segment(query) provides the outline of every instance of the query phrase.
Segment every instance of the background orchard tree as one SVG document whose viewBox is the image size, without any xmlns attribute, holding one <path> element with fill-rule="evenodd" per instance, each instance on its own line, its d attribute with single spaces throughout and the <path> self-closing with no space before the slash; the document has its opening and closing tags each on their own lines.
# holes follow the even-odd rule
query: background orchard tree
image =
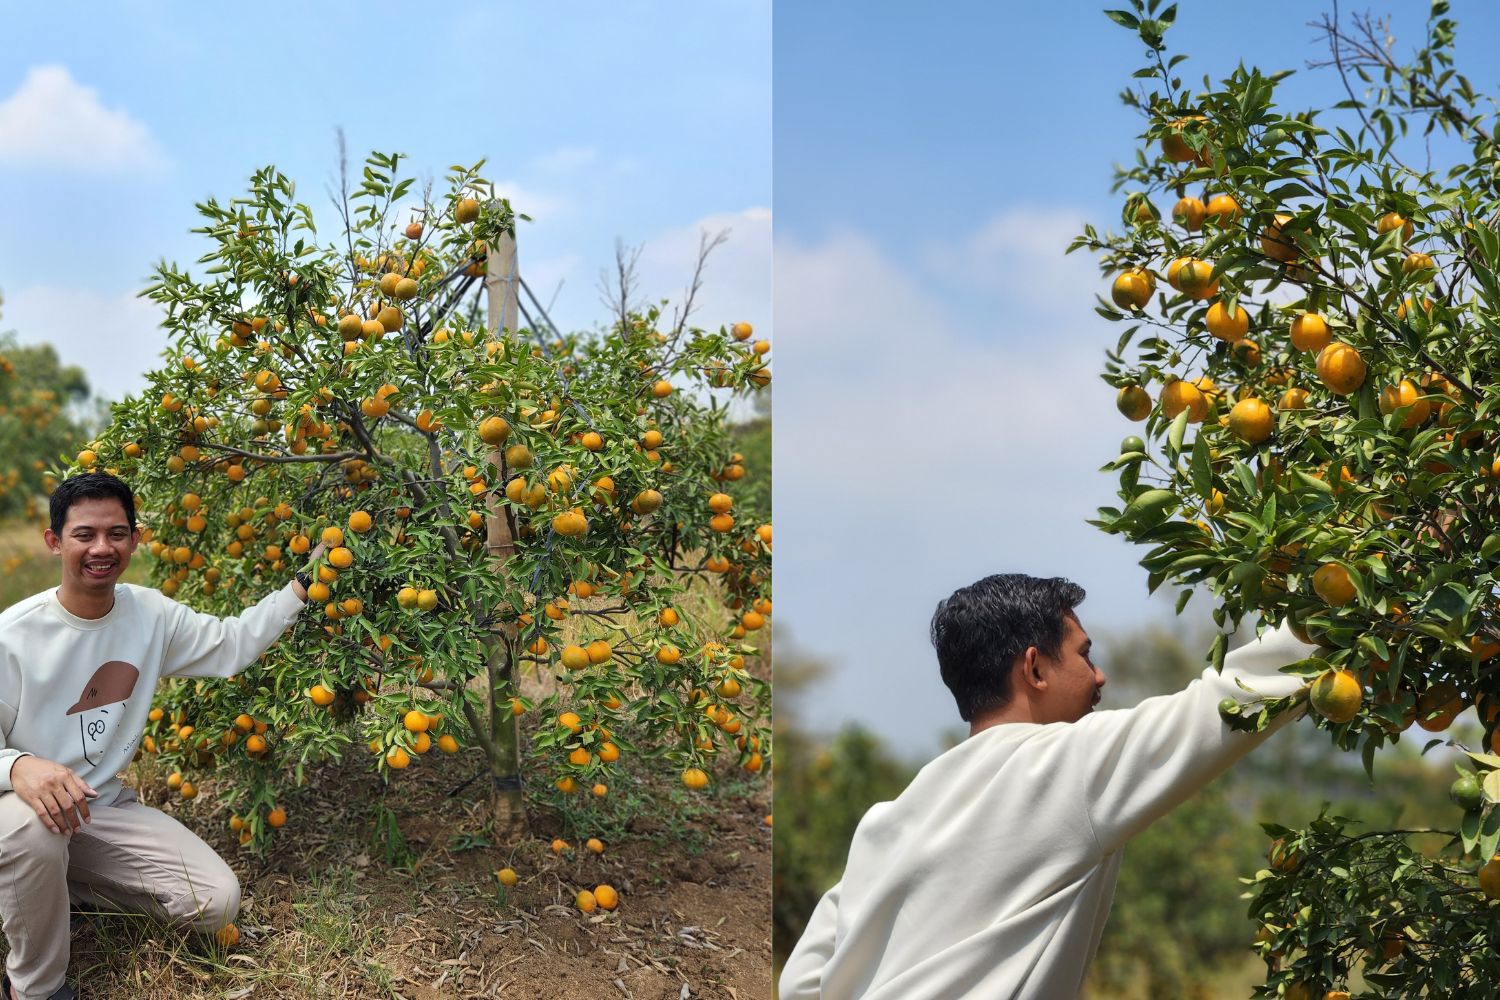
<svg viewBox="0 0 1500 1000">
<path fill-rule="evenodd" d="M 87 379 L 80 367 L 63 365 L 51 343 L 21 345 L 14 331 L 0 332 L 0 517 L 23 515 L 34 520 L 44 513 L 39 501 L 43 494 L 46 471 L 60 454 L 70 453 L 102 424 L 101 405 L 93 401 Z"/>
<path fill-rule="evenodd" d="M 312 213 L 274 166 L 258 170 L 245 197 L 200 204 L 208 247 L 200 276 L 164 261 L 146 294 L 163 306 L 170 345 L 146 392 L 114 406 L 113 422 L 68 469 L 115 468 L 139 491 L 155 580 L 168 595 L 225 616 L 283 584 L 323 544 L 308 611 L 259 666 L 230 682 L 190 682 L 163 688 L 142 746 L 166 763 L 185 798 L 196 794 L 193 775 L 216 767 L 243 844 L 256 843 L 287 820 L 284 793 L 310 763 L 355 749 L 391 778 L 420 767 L 423 753 L 479 748 L 499 833 L 523 829 L 522 773 L 542 778 L 561 797 L 602 799 L 614 774 L 644 758 L 666 762 L 693 789 L 707 785 L 716 759 L 756 772 L 768 761 L 767 686 L 746 667 L 770 612 L 770 517 L 738 493 L 747 471 L 729 442 L 725 400 L 768 383 L 767 345 L 744 323 L 707 331 L 688 325 L 703 263 L 670 323 L 659 307 L 636 308 L 626 287 L 620 312 L 599 332 L 565 335 L 553 328 L 516 268 L 513 210 L 473 168 L 452 168 L 443 194 L 414 196 L 396 155 L 371 154 L 357 182 L 338 193 L 342 216 L 331 243 L 320 243 Z M 521 694 L 524 671 L 549 680 L 539 701 Z M 536 770 L 521 767 L 528 744 Z"/>
<path fill-rule="evenodd" d="M 1377 752 L 1417 730 L 1438 744 L 1464 707 L 1477 706 L 1490 751 L 1500 750 L 1500 604 L 1497 599 L 1500 366 L 1500 236 L 1492 103 L 1452 66 L 1455 25 L 1444 2 L 1433 3 L 1424 44 L 1406 63 L 1396 60 L 1382 24 L 1325 20 L 1334 65 L 1344 78 L 1329 109 L 1288 112 L 1274 103 L 1279 75 L 1242 67 L 1226 80 L 1185 87 L 1164 41 L 1176 8 L 1142 0 L 1108 16 L 1140 37 L 1148 58 L 1123 100 L 1144 119 L 1143 145 L 1116 183 L 1126 193 L 1122 233 L 1100 233 L 1091 225 L 1073 246 L 1095 249 L 1111 284 L 1098 312 L 1125 327 L 1103 373 L 1126 417 L 1145 425 L 1108 467 L 1119 472 L 1121 507 L 1101 509 L 1097 526 L 1151 547 L 1143 561 L 1151 588 L 1180 585 L 1179 611 L 1197 585 L 1214 593 L 1218 624 L 1285 620 L 1322 649 L 1298 667 L 1310 686 L 1230 720 L 1254 729 L 1306 700 L 1337 748 L 1359 751 L 1372 776 Z M 1327 817 L 1304 832 L 1281 829 L 1255 903 L 1273 976 L 1258 995 L 1317 996 L 1348 983 L 1351 967 L 1362 959 L 1370 995 L 1483 995 L 1500 969 L 1491 948 L 1466 948 L 1492 931 L 1489 898 L 1500 898 L 1500 860 L 1475 879 L 1475 868 L 1500 848 L 1500 757 L 1481 753 L 1454 793 L 1463 819 L 1450 837 L 1415 847 L 1403 833 L 1344 833 L 1347 824 Z M 1437 132 L 1456 155 L 1445 165 L 1410 162 L 1411 137 Z M 1226 642 L 1220 635 L 1210 656 L 1221 664 Z"/>
</svg>

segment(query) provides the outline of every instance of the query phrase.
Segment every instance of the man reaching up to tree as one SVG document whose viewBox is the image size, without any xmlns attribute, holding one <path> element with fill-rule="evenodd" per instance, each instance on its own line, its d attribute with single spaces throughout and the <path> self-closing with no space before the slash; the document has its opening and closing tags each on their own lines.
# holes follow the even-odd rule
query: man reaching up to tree
<svg viewBox="0 0 1500 1000">
<path fill-rule="evenodd" d="M 151 913 L 209 934 L 225 928 L 237 916 L 241 888 L 232 870 L 207 844 L 173 818 L 140 803 L 117 775 L 131 761 L 145 724 L 159 677 L 230 677 L 254 661 L 294 622 L 306 600 L 307 579 L 300 576 L 233 619 L 200 614 L 152 589 L 118 583 L 139 541 L 133 493 L 112 474 L 88 473 L 65 480 L 52 492 L 45 542 L 61 564 L 61 586 L 21 601 L 0 614 L 0 918 L 9 949 L 0 1000 L 70 1000 L 77 995 L 64 981 L 69 957 L 69 903 Z"/>
<path fill-rule="evenodd" d="M 1304 682 L 1278 669 L 1314 653 L 1284 626 L 1227 655 L 1222 674 L 1210 669 L 1177 694 L 1147 699 L 1131 709 L 1094 712 L 1107 679 L 1091 660 L 1091 641 L 1074 613 L 1085 592 L 1067 580 L 998 574 L 959 590 L 939 605 L 930 627 L 941 673 L 970 729 L 969 738 L 925 766 L 896 800 L 871 807 L 855 831 L 842 879 L 821 900 L 780 976 L 780 1000 L 931 1000 L 961 998 L 1052 1000 L 1077 996 L 1105 926 L 1125 842 L 1194 794 L 1295 715 L 1288 711 L 1262 734 L 1233 731 L 1218 714 L 1221 699 L 1249 702 L 1293 694 Z"/>
</svg>

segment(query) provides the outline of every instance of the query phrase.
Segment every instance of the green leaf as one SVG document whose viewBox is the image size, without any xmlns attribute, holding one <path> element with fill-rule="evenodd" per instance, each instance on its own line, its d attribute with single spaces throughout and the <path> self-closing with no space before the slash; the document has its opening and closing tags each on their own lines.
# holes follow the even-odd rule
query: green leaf
<svg viewBox="0 0 1500 1000">
<path fill-rule="evenodd" d="M 1500 810 L 1492 806 L 1484 810 L 1484 820 L 1481 830 L 1481 838 L 1479 846 L 1480 857 L 1487 859 L 1494 857 L 1500 846 Z"/>
<path fill-rule="evenodd" d="M 1195 439 L 1190 460 L 1191 480 L 1194 493 L 1206 498 L 1211 496 L 1213 478 L 1207 438 L 1200 434 Z"/>
<path fill-rule="evenodd" d="M 1259 562 L 1247 560 L 1236 564 L 1231 570 L 1228 577 L 1228 581 L 1231 586 L 1243 587 L 1250 581 L 1258 580 L 1264 575 L 1265 569 Z"/>
<path fill-rule="evenodd" d="M 1465 853 L 1472 853 L 1480 841 L 1482 817 L 1479 812 L 1469 812 L 1464 814 L 1460 822 L 1460 831 Z"/>
<path fill-rule="evenodd" d="M 1167 441 L 1169 460 L 1174 463 L 1181 452 L 1183 440 L 1188 424 L 1188 412 L 1185 408 L 1174 419 L 1169 429 Z"/>
<path fill-rule="evenodd" d="M 1483 541 L 1480 548 L 1480 554 L 1483 559 L 1492 559 L 1498 554 L 1500 554 L 1500 533 L 1491 533 Z"/>
<path fill-rule="evenodd" d="M 1117 24 L 1131 30 L 1137 30 L 1140 26 L 1140 20 L 1127 11 L 1117 10 L 1105 10 L 1104 14 Z"/>
<path fill-rule="evenodd" d="M 1331 497 L 1333 492 L 1331 487 L 1325 480 L 1313 476 L 1299 469 L 1293 469 L 1292 472 L 1295 479 L 1304 487 Z"/>
</svg>

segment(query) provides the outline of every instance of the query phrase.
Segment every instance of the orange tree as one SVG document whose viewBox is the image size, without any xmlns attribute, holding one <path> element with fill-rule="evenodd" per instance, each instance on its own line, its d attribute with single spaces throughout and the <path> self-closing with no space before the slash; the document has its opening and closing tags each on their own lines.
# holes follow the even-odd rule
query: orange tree
<svg viewBox="0 0 1500 1000">
<path fill-rule="evenodd" d="M 162 687 L 142 749 L 159 755 L 189 798 L 195 773 L 215 767 L 243 844 L 257 843 L 287 819 L 284 791 L 310 763 L 357 749 L 388 777 L 419 769 L 425 752 L 483 751 L 497 827 L 511 834 L 523 827 L 522 754 L 528 744 L 545 792 L 605 796 L 611 775 L 637 758 L 664 758 L 690 787 L 706 786 L 716 758 L 758 772 L 770 751 L 760 724 L 770 693 L 744 663 L 770 611 L 770 527 L 765 511 L 736 502 L 744 469 L 730 449 L 721 396 L 758 389 L 771 377 L 747 323 L 711 332 L 688 327 L 686 306 L 668 331 L 657 331 L 658 310 L 625 310 L 599 334 L 561 336 L 539 310 L 529 329 L 488 329 L 473 291 L 485 280 L 493 247 L 512 246 L 516 216 L 474 169 L 453 168 L 446 195 L 410 200 L 397 155 L 370 155 L 357 189 L 341 194 L 342 225 L 332 245 L 322 245 L 291 181 L 270 166 L 257 172 L 245 197 L 200 204 L 208 246 L 200 276 L 163 262 L 146 293 L 165 308 L 166 364 L 149 374 L 150 391 L 116 405 L 109 428 L 77 456 L 73 469 L 116 468 L 139 493 L 156 584 L 180 601 L 226 616 L 281 585 L 319 549 L 308 611 L 262 661 L 230 682 L 183 681 Z M 539 702 L 521 693 L 526 670 L 548 680 Z M 524 288 L 515 274 L 491 287 Z"/>
<path fill-rule="evenodd" d="M 1097 311 L 1125 327 L 1103 372 L 1123 415 L 1144 425 L 1107 467 L 1119 473 L 1121 506 L 1101 509 L 1097 526 L 1151 548 L 1142 560 L 1151 588 L 1180 585 L 1179 611 L 1197 586 L 1213 592 L 1220 626 L 1250 618 L 1288 622 L 1320 651 L 1294 668 L 1310 682 L 1295 696 L 1226 712 L 1231 725 L 1257 729 L 1304 702 L 1337 748 L 1360 752 L 1371 774 L 1377 750 L 1418 728 L 1440 743 L 1463 707 L 1477 705 L 1490 753 L 1478 753 L 1454 790 L 1462 818 L 1437 847 L 1392 830 L 1346 834 L 1346 823 L 1327 817 L 1306 831 L 1281 830 L 1254 906 L 1272 975 L 1256 995 L 1322 996 L 1362 961 L 1371 995 L 1480 995 L 1500 971 L 1495 949 L 1454 947 L 1494 939 L 1500 872 L 1476 878 L 1477 864 L 1500 850 L 1500 730 L 1500 603 L 1497 599 L 1500 371 L 1500 195 L 1490 103 L 1452 65 L 1453 24 L 1444 2 L 1433 2 L 1425 43 L 1408 64 L 1395 61 L 1376 22 L 1324 23 L 1342 81 L 1336 108 L 1292 112 L 1275 104 L 1279 75 L 1241 67 L 1225 80 L 1187 88 L 1164 41 L 1176 7 L 1137 0 L 1108 14 L 1142 41 L 1148 58 L 1123 100 L 1143 118 L 1142 147 L 1116 178 L 1126 195 L 1120 233 L 1087 228 L 1074 245 L 1098 252 L 1109 285 Z M 1441 169 L 1404 162 L 1414 127 L 1448 163 Z M 1210 655 L 1221 664 L 1226 644 L 1220 635 Z"/>
</svg>

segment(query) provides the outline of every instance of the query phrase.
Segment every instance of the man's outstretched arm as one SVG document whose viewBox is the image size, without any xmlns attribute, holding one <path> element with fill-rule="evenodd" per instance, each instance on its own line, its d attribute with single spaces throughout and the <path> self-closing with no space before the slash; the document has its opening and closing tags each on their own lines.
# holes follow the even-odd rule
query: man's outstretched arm
<svg viewBox="0 0 1500 1000">
<path fill-rule="evenodd" d="M 1305 683 L 1301 678 L 1279 672 L 1281 667 L 1315 654 L 1316 647 L 1300 642 L 1284 624 L 1226 656 L 1222 674 L 1209 669 L 1179 693 L 1147 699 L 1132 709 L 1094 713 L 1069 729 L 1071 766 L 1062 772 L 1063 780 L 1078 781 L 1096 840 L 1105 853 L 1111 852 L 1217 777 L 1298 713 L 1288 712 L 1259 734 L 1231 730 L 1218 713 L 1218 703 L 1226 698 L 1249 704 L 1261 696 L 1282 697 L 1292 694 Z"/>
<path fill-rule="evenodd" d="M 832 956 L 835 946 L 838 915 L 838 903 L 841 887 L 841 882 L 828 890 L 813 912 L 806 927 L 783 968 L 778 984 L 780 1000 L 818 1000 L 821 996 L 823 970 Z"/>
</svg>

